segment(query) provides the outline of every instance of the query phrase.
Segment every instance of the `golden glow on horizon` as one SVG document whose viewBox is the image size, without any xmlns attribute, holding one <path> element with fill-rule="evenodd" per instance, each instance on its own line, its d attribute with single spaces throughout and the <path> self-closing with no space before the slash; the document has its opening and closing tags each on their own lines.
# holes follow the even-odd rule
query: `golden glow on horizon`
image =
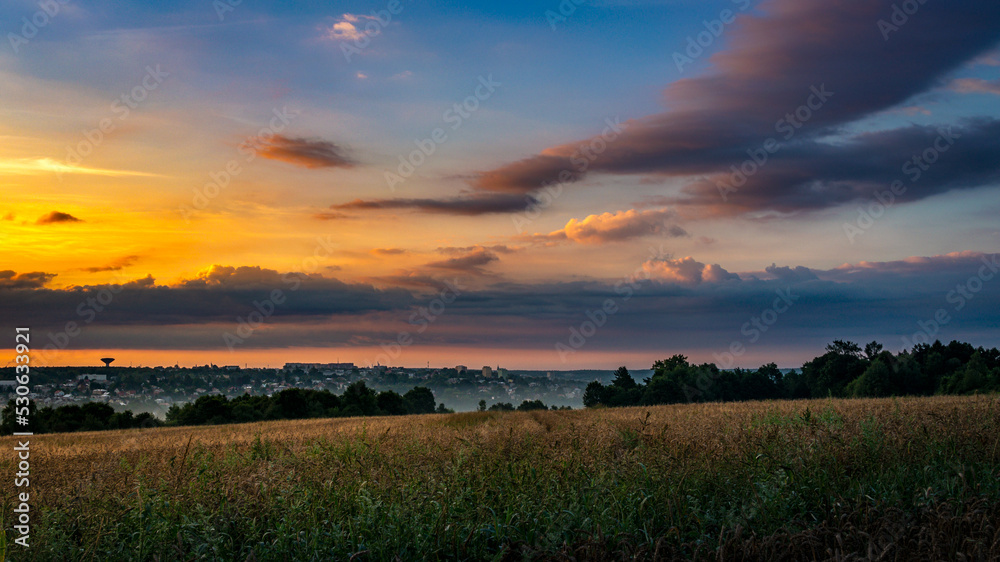
<svg viewBox="0 0 1000 562">
<path fill-rule="evenodd" d="M 277 368 L 288 362 L 352 362 L 362 368 L 385 360 L 385 350 L 379 347 L 330 347 L 326 348 L 286 348 L 241 350 L 230 352 L 224 348 L 219 350 L 70 349 L 48 353 L 49 362 L 43 362 L 41 352 L 36 352 L 33 361 L 36 369 L 43 369 L 47 366 L 85 366 L 102 367 L 101 357 L 113 357 L 117 360 L 111 366 L 172 366 L 176 364 L 185 367 L 211 364 Z M 554 349 L 518 349 L 422 346 L 415 345 L 404 349 L 387 365 L 416 368 L 425 367 L 429 361 L 431 368 L 453 367 L 461 364 L 473 369 L 487 365 L 517 370 L 556 370 L 597 369 L 612 370 L 625 364 L 631 371 L 649 369 L 653 362 L 670 356 L 672 351 L 594 351 L 582 350 L 572 355 L 565 364 Z M 735 366 L 753 369 L 775 360 L 781 367 L 796 367 L 816 356 L 810 350 L 772 349 L 745 354 Z M 684 353 L 694 363 L 717 362 L 711 349 L 693 349 Z M 0 365 L 13 366 L 14 353 L 0 353 Z M 36 350 L 49 342 L 43 334 L 33 334 L 33 341 L 38 341 Z"/>
</svg>

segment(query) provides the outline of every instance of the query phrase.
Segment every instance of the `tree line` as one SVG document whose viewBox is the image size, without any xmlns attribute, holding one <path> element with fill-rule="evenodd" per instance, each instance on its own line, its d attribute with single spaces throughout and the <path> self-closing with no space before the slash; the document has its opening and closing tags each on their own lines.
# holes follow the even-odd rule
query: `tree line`
<svg viewBox="0 0 1000 562">
<path fill-rule="evenodd" d="M 94 431 L 148 427 L 155 427 L 163 424 L 153 414 L 146 412 L 135 414 L 131 411 L 116 412 L 110 405 L 94 402 L 88 402 L 81 405 L 69 405 L 54 408 L 50 407 L 36 408 L 33 400 L 28 407 L 28 426 L 15 425 L 15 400 L 10 400 L 2 413 L 2 422 L 0 422 L 0 435 L 9 435 L 14 432 L 53 433 L 61 432 Z"/>
<path fill-rule="evenodd" d="M 873 397 L 1000 392 L 1000 349 L 976 347 L 964 342 L 922 344 L 895 354 L 885 350 L 881 344 L 872 341 L 863 348 L 853 342 L 837 340 L 827 346 L 824 354 L 804 364 L 801 371 L 782 372 L 773 362 L 753 370 L 742 369 L 720 370 L 714 363 L 692 364 L 681 354 L 653 363 L 653 373 L 641 383 L 636 382 L 625 367 L 619 368 L 610 384 L 605 385 L 596 380 L 586 387 L 583 400 L 586 407 L 668 404 L 673 403 L 840 397 Z"/>
<path fill-rule="evenodd" d="M 338 396 L 326 390 L 321 391 L 296 388 L 290 388 L 271 396 L 258 396 L 244 395 L 229 399 L 222 395 L 204 396 L 182 406 L 173 405 L 166 414 L 167 423 L 179 425 L 209 425 L 270 420 L 333 417 L 383 416 L 451 412 L 442 404 L 435 406 L 435 397 L 428 387 L 415 387 L 403 395 L 391 390 L 378 392 L 368 387 L 364 381 L 358 381 L 349 385 L 343 394 Z"/>
<path fill-rule="evenodd" d="M 326 390 L 320 391 L 308 389 L 290 388 L 270 396 L 253 396 L 246 394 L 230 399 L 223 395 L 207 395 L 180 406 L 174 405 L 167 411 L 165 423 L 148 413 L 134 414 L 130 411 L 116 412 L 110 405 L 92 402 L 81 405 L 36 408 L 31 404 L 29 414 L 30 428 L 15 427 L 15 405 L 12 399 L 3 410 L 0 434 L 8 435 L 15 431 L 31 431 L 35 433 L 93 431 L 142 427 L 207 425 L 288 419 L 397 415 L 453 412 L 442 404 L 436 404 L 432 391 L 426 387 L 416 387 L 402 395 L 394 391 L 377 392 L 366 385 L 364 381 L 358 381 L 348 386 L 343 394 L 338 396 Z"/>
</svg>

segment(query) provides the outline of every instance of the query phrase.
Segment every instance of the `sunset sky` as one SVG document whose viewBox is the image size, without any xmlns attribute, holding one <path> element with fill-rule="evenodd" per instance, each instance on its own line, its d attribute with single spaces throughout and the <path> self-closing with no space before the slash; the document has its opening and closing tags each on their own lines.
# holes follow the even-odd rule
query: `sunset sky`
<svg viewBox="0 0 1000 562">
<path fill-rule="evenodd" d="M 0 316 L 13 344 L 14 326 L 30 326 L 38 363 L 91 365 L 107 354 L 125 365 L 221 364 L 280 365 L 287 361 L 347 361 L 411 366 L 482 365 L 545 369 L 647 367 L 677 352 L 724 366 L 800 366 L 834 339 L 881 342 L 894 351 L 929 338 L 997 346 L 1000 319 L 1000 2 L 988 1 L 783 0 L 571 0 L 543 2 L 281 2 L 205 0 L 140 4 L 103 1 L 11 0 L 0 4 L 0 252 Z"/>
</svg>

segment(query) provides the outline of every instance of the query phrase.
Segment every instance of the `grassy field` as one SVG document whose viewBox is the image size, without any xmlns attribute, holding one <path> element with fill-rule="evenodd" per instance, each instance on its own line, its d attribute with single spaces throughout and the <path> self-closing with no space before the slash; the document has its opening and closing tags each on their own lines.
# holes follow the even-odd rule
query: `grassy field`
<svg viewBox="0 0 1000 562">
<path fill-rule="evenodd" d="M 662 406 L 581 411 L 488 413 L 271 422 L 245 425 L 117 431 L 38 436 L 31 439 L 33 524 L 30 550 L 12 544 L 13 486 L 2 485 L 7 560 L 390 560 L 653 559 L 798 560 L 807 559 L 980 560 L 1000 558 L 1000 400 L 996 397 L 936 397 L 874 400 L 827 400 Z M 0 439 L 0 473 L 14 480 L 13 437 Z"/>
</svg>

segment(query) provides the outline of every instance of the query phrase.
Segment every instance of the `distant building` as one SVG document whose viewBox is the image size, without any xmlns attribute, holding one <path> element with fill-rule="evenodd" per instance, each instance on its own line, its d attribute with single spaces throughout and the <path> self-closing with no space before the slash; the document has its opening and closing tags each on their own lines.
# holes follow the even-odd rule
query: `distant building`
<svg viewBox="0 0 1000 562">
<path fill-rule="evenodd" d="M 491 378 L 492 376 L 492 369 L 491 367 L 487 365 L 488 366 L 483 366 L 482 371 L 482 376 L 485 378 Z"/>
<path fill-rule="evenodd" d="M 287 363 L 283 366 L 285 370 L 293 370 L 300 369 L 306 372 L 310 371 L 312 369 L 316 369 L 320 371 L 335 371 L 340 370 L 349 371 L 354 369 L 355 365 L 352 363 Z"/>
<path fill-rule="evenodd" d="M 507 369 L 498 367 L 497 368 L 496 372 L 498 377 L 502 378 L 506 377 L 508 373 Z"/>
<path fill-rule="evenodd" d="M 457 373 L 459 374 L 466 373 L 467 371 L 467 366 L 465 365 L 457 365 L 455 368 Z"/>
<path fill-rule="evenodd" d="M 107 375 L 103 374 L 80 374 L 77 378 L 78 382 L 82 380 L 87 379 L 92 382 L 107 382 Z"/>
</svg>

